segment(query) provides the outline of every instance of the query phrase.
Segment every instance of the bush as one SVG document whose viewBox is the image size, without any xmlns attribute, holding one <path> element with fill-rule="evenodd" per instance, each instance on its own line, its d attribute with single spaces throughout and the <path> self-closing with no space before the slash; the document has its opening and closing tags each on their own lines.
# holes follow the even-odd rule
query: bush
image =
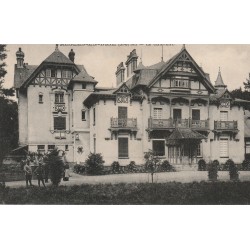
<svg viewBox="0 0 250 250">
<path fill-rule="evenodd" d="M 170 162 L 166 160 L 162 162 L 160 166 L 160 169 L 158 170 L 165 172 L 175 172 L 175 168 L 169 163 Z"/>
<path fill-rule="evenodd" d="M 218 170 L 219 164 L 218 160 L 214 160 L 213 162 L 208 165 L 208 176 L 209 180 L 214 181 L 216 181 L 218 177 Z"/>
<path fill-rule="evenodd" d="M 206 161 L 204 159 L 200 159 L 198 162 L 198 171 L 206 171 L 207 167 Z"/>
<path fill-rule="evenodd" d="M 230 159 L 229 158 L 225 164 L 226 169 L 228 169 L 229 170 L 230 180 L 235 181 L 239 180 L 239 176 L 238 169 L 233 160 Z"/>
<path fill-rule="evenodd" d="M 242 163 L 242 170 L 249 171 L 250 169 L 250 160 L 244 160 Z"/>
<path fill-rule="evenodd" d="M 114 161 L 111 165 L 111 169 L 112 173 L 119 173 L 124 172 L 122 167 L 120 165 L 118 161 Z"/>
<path fill-rule="evenodd" d="M 59 156 L 59 151 L 58 149 L 54 149 L 54 150 L 47 154 L 44 160 L 46 167 L 47 168 L 48 168 L 50 173 L 50 177 L 51 181 L 54 186 L 58 186 L 61 181 L 62 176 L 64 171 L 64 163 L 61 156 Z"/>
<path fill-rule="evenodd" d="M 86 169 L 88 174 L 93 175 L 99 175 L 103 174 L 103 170 L 104 166 L 103 165 L 105 161 L 103 161 L 103 158 L 101 154 L 98 154 L 90 153 L 88 157 L 85 162 Z"/>
<path fill-rule="evenodd" d="M 74 173 L 81 174 L 85 173 L 86 169 L 87 168 L 83 165 L 77 164 L 75 166 L 74 164 L 73 171 Z"/>
<path fill-rule="evenodd" d="M 135 172 L 136 172 L 136 165 L 135 161 L 132 161 L 128 164 L 130 165 L 127 165 L 126 169 L 127 171 L 132 173 Z"/>
</svg>

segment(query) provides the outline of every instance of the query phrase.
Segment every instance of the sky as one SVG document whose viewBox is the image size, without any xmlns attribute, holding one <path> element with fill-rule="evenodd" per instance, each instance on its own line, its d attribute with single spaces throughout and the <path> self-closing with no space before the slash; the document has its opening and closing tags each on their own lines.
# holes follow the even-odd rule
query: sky
<svg viewBox="0 0 250 250">
<path fill-rule="evenodd" d="M 163 47 L 163 59 L 166 61 L 180 51 L 183 45 L 181 44 L 164 44 L 166 45 L 156 44 L 140 45 L 136 44 L 124 45 L 126 44 L 98 45 L 94 44 L 90 45 L 84 44 L 59 44 L 59 50 L 67 56 L 71 48 L 76 52 L 75 63 L 84 65 L 90 75 L 94 77 L 98 82 L 98 86 L 107 87 L 115 86 L 116 79 L 115 72 L 117 67 L 120 62 L 125 62 L 128 54 L 135 48 L 139 57 L 138 63 L 142 57 L 143 65 L 148 66 L 161 61 Z M 229 90 L 241 87 L 243 87 L 243 83 L 248 77 L 250 70 L 250 45 L 197 45 L 185 44 L 186 48 L 198 65 L 202 66 L 203 70 L 210 75 L 211 82 L 214 83 L 217 77 L 219 68 L 220 67 L 223 79 Z M 40 45 L 36 44 L 9 44 L 7 47 L 7 59 L 5 60 L 7 64 L 7 72 L 5 79 L 4 87 L 8 88 L 13 86 L 14 72 L 14 65 L 16 62 L 16 58 L 15 54 L 20 46 L 25 54 L 24 62 L 33 65 L 38 65 L 55 50 L 55 45 L 44 44 Z"/>
</svg>

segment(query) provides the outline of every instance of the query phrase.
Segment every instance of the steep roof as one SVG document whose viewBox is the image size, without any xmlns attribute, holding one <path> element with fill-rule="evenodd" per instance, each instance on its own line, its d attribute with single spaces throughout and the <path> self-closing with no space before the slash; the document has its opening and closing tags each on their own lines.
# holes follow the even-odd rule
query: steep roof
<svg viewBox="0 0 250 250">
<path fill-rule="evenodd" d="M 85 67 L 79 74 L 74 77 L 71 81 L 76 82 L 85 82 L 97 84 L 98 82 L 96 80 L 95 81 L 93 77 L 89 75 L 85 69 Z"/>
<path fill-rule="evenodd" d="M 219 70 L 217 78 L 215 82 L 215 86 L 225 86 L 224 82 L 221 75 L 221 71 Z"/>
<path fill-rule="evenodd" d="M 36 69 L 39 66 L 35 65 L 29 65 L 25 64 L 23 68 L 19 68 L 15 67 L 14 78 L 14 87 L 17 89 L 21 87 L 23 83 L 27 80 Z"/>
<path fill-rule="evenodd" d="M 66 56 L 57 48 L 56 48 L 54 52 L 46 58 L 43 62 L 48 63 L 65 64 L 70 64 L 74 65 L 74 63 Z"/>
</svg>

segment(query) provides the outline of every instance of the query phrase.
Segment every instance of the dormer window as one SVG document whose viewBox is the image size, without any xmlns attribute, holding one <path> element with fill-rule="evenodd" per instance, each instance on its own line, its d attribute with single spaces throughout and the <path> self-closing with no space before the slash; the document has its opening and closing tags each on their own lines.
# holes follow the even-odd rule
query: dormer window
<svg viewBox="0 0 250 250">
<path fill-rule="evenodd" d="M 55 103 L 57 104 L 61 103 L 64 103 L 64 93 L 56 93 L 55 96 Z"/>
<path fill-rule="evenodd" d="M 72 77 L 72 71 L 67 71 L 67 78 L 71 79 Z"/>
<path fill-rule="evenodd" d="M 188 79 L 174 78 L 176 79 L 172 79 L 172 82 L 171 87 L 178 88 L 189 88 L 189 81 Z"/>
<path fill-rule="evenodd" d="M 68 71 L 64 70 L 62 72 L 62 78 L 67 78 L 67 72 Z"/>
</svg>

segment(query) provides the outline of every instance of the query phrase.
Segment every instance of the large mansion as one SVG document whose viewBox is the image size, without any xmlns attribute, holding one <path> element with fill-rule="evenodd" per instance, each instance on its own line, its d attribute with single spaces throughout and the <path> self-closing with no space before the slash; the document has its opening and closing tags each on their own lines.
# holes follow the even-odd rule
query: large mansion
<svg viewBox="0 0 250 250">
<path fill-rule="evenodd" d="M 216 159 L 222 163 L 231 158 L 237 163 L 241 163 L 244 159 L 246 151 L 250 149 L 250 143 L 245 149 L 245 131 L 244 108 L 246 101 L 232 98 L 219 72 L 214 85 L 211 81 L 209 75 L 197 64 L 184 46 L 178 53 L 167 61 L 161 61 L 151 66 L 144 66 L 142 62 L 138 62 L 138 57 L 135 49 L 127 56 L 126 61 L 119 64 L 116 70 L 116 88 L 99 88 L 97 81 L 87 71 L 85 66 L 76 64 L 74 50 L 70 51 L 68 57 L 63 54 L 56 45 L 56 50 L 39 65 L 30 65 L 24 61 L 25 54 L 20 48 L 16 54 L 15 76 L 14 83 L 17 92 L 19 112 L 19 145 L 28 147 L 28 151 L 48 152 L 56 147 L 65 151 L 68 162 L 84 162 L 90 152 L 101 153 L 105 161 L 105 165 L 109 165 L 114 161 L 118 161 L 123 167 L 133 160 L 138 164 L 144 163 L 144 153 L 152 149 L 155 154 L 176 166 L 193 167 L 202 158 L 208 161 Z"/>
</svg>

